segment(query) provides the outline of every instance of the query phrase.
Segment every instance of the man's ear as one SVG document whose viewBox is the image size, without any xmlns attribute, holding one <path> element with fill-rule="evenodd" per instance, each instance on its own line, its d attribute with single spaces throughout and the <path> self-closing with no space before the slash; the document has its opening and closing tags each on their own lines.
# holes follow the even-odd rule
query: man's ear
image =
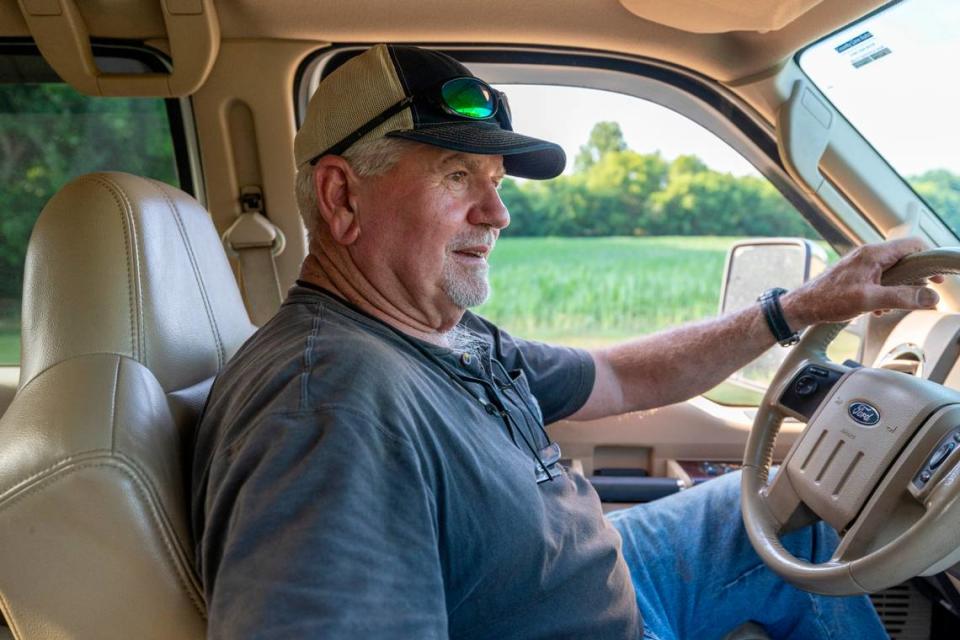
<svg viewBox="0 0 960 640">
<path fill-rule="evenodd" d="M 318 212 L 326 224 L 333 240 L 342 245 L 350 245 L 356 241 L 360 233 L 360 227 L 356 209 L 356 196 L 354 192 L 357 186 L 358 180 L 348 162 L 341 157 L 329 155 L 319 159 L 313 170 L 312 183 L 316 195 Z"/>
</svg>

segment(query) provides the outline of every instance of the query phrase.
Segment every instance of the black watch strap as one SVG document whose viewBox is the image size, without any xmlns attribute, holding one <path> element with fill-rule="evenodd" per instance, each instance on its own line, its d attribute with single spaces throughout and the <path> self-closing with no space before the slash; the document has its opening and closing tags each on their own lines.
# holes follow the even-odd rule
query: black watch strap
<svg viewBox="0 0 960 640">
<path fill-rule="evenodd" d="M 779 344 L 785 347 L 793 345 L 799 342 L 799 332 L 791 330 L 784 316 L 782 307 L 779 300 L 780 296 L 788 292 L 784 288 L 773 288 L 762 293 L 758 299 L 769 329 Z"/>
</svg>

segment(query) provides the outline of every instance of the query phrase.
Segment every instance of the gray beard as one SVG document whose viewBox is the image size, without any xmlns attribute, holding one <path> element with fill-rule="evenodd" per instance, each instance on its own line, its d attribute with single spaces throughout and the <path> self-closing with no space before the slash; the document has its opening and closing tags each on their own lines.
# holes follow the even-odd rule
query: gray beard
<svg viewBox="0 0 960 640">
<path fill-rule="evenodd" d="M 488 268 L 481 271 L 465 272 L 451 258 L 444 262 L 441 283 L 441 287 L 455 305 L 464 309 L 482 304 L 486 301 L 490 293 L 490 288 L 487 277 Z"/>
</svg>

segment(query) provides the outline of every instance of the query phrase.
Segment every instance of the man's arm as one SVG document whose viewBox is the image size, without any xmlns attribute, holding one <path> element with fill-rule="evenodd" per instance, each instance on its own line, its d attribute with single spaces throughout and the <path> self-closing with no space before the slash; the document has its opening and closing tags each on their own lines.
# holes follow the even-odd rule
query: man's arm
<svg viewBox="0 0 960 640">
<path fill-rule="evenodd" d="M 714 319 L 683 326 L 608 348 L 591 352 L 596 368 L 594 387 L 588 400 L 570 419 L 587 420 L 684 401 L 711 389 L 776 343 L 758 304 L 742 310 Z M 812 324 L 847 320 L 865 312 L 891 308 L 914 309 L 934 308 L 939 298 L 933 290 L 923 286 L 881 286 L 881 274 L 903 257 L 924 248 L 922 240 L 907 238 L 858 248 L 820 276 L 780 298 L 784 314 L 791 329 L 800 330 Z"/>
</svg>

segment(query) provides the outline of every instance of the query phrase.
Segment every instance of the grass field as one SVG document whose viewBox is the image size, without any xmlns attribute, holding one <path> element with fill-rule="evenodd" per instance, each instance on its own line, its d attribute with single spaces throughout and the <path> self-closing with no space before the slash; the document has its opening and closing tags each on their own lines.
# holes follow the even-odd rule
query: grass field
<svg viewBox="0 0 960 640">
<path fill-rule="evenodd" d="M 648 333 L 683 322 L 715 315 L 718 309 L 720 287 L 726 250 L 737 239 L 725 237 L 664 237 L 642 238 L 617 237 L 613 238 L 507 238 L 501 239 L 491 257 L 492 298 L 477 311 L 512 333 L 524 337 L 581 346 L 594 346 Z"/>
<path fill-rule="evenodd" d="M 20 300 L 0 298 L 0 365 L 18 364 L 20 355 Z"/>
</svg>

